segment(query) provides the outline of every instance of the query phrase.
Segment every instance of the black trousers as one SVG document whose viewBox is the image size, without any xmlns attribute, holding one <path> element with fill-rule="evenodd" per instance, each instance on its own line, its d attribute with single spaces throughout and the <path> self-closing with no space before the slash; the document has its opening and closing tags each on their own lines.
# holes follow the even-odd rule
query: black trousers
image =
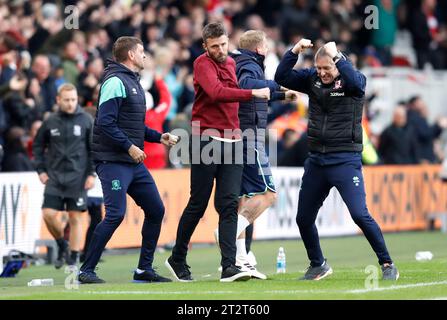
<svg viewBox="0 0 447 320">
<path fill-rule="evenodd" d="M 208 141 L 201 141 L 200 146 L 194 147 L 194 143 L 190 149 L 190 154 L 200 155 L 199 163 L 194 163 L 194 157 L 192 156 L 190 183 L 190 199 L 181 217 L 177 231 L 176 243 L 173 249 L 172 256 L 174 261 L 179 262 L 186 262 L 186 257 L 189 243 L 192 235 L 195 229 L 206 210 L 212 191 L 215 179 L 216 185 L 214 201 L 215 208 L 219 215 L 219 243 L 222 257 L 221 264 L 224 269 L 229 266 L 235 264 L 236 247 L 235 242 L 236 238 L 237 224 L 238 198 L 240 189 L 243 165 L 242 160 L 236 161 L 242 148 L 242 142 L 231 143 L 214 140 Z M 209 159 L 210 155 L 214 159 L 210 162 Z"/>
<path fill-rule="evenodd" d="M 102 220 L 102 214 L 101 209 L 103 201 L 103 199 L 101 198 L 88 198 L 87 202 L 87 206 L 89 217 L 90 215 L 90 222 L 86 235 L 84 247 L 84 253 L 83 251 L 84 257 L 87 253 L 87 250 L 93 235 L 93 233 L 96 227 Z"/>
</svg>

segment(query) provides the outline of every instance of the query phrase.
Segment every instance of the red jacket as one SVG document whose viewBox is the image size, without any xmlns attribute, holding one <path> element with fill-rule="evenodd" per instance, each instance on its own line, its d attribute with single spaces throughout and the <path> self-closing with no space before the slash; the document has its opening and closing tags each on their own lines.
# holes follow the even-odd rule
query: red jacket
<svg viewBox="0 0 447 320">
<path fill-rule="evenodd" d="M 171 95 L 166 85 L 162 79 L 155 78 L 155 85 L 159 91 L 160 96 L 160 100 L 158 105 L 151 109 L 146 111 L 145 124 L 152 129 L 163 132 L 163 124 L 169 111 L 171 103 Z M 166 147 L 162 144 L 144 142 L 144 150 L 147 156 L 144 162 L 145 166 L 149 169 L 161 169 L 167 167 L 167 152 Z"/>
<path fill-rule="evenodd" d="M 192 110 L 192 133 L 196 135 L 202 133 L 206 129 L 217 129 L 223 138 L 224 129 L 234 130 L 239 128 L 238 110 L 240 101 L 249 101 L 252 97 L 251 90 L 240 89 L 237 82 L 235 61 L 231 57 L 227 57 L 226 61 L 222 63 L 217 63 L 205 53 L 195 59 L 194 66 L 194 80 L 195 98 Z M 198 126 L 195 122 L 200 122 L 200 133 Z M 225 136 L 225 138 L 233 138 L 238 136 Z"/>
</svg>

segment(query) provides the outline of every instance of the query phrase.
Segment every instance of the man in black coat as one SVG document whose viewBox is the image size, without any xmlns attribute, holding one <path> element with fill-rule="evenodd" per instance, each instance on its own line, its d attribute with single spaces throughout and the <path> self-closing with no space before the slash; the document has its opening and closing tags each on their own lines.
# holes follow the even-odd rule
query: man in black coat
<svg viewBox="0 0 447 320">
<path fill-rule="evenodd" d="M 385 164 L 416 164 L 417 162 L 416 158 L 417 146 L 417 142 L 415 132 L 412 126 L 407 123 L 407 112 L 404 106 L 398 105 L 394 111 L 392 124 L 383 131 L 380 137 L 379 149 L 378 150 L 380 156 Z"/>
<path fill-rule="evenodd" d="M 82 235 L 81 217 L 86 208 L 86 191 L 94 186 L 95 177 L 91 153 L 91 139 L 93 123 L 91 116 L 82 111 L 78 103 L 77 89 L 71 84 L 64 84 L 59 88 L 56 100 L 60 110 L 50 115 L 48 119 L 44 121 L 36 136 L 33 146 L 33 152 L 35 156 L 37 171 L 41 182 L 45 184 L 44 199 L 42 207 L 43 211 L 43 217 L 48 229 L 57 242 L 58 248 L 58 255 L 54 266 L 58 269 L 62 267 L 65 261 L 70 265 L 75 265 L 78 261 Z M 63 228 L 56 216 L 58 211 L 69 211 L 70 236 L 69 243 L 71 254 L 68 254 L 68 245 L 64 239 Z"/>
<path fill-rule="evenodd" d="M 427 106 L 420 96 L 413 96 L 408 103 L 408 110 L 407 112 L 408 124 L 412 126 L 415 132 L 417 142 L 416 143 L 416 159 L 417 163 L 437 163 L 438 159 L 434 150 L 434 142 L 442 133 L 443 129 L 447 128 L 447 119 L 444 117 L 439 117 L 434 125 L 430 125 L 428 121 L 428 108 Z"/>
</svg>

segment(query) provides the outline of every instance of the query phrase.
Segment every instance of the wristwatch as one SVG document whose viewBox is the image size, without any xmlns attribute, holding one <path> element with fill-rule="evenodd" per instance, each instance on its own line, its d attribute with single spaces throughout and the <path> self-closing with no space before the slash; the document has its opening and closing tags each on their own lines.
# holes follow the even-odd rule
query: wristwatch
<svg viewBox="0 0 447 320">
<path fill-rule="evenodd" d="M 342 53 L 339 51 L 337 53 L 333 58 L 334 63 L 338 62 L 338 61 L 344 57 Z"/>
</svg>

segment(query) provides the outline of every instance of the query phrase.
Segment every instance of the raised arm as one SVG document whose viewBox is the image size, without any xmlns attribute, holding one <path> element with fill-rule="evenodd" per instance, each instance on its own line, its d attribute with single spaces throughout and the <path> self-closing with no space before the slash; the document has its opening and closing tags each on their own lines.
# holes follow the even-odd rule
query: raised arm
<svg viewBox="0 0 447 320">
<path fill-rule="evenodd" d="M 281 61 L 276 71 L 275 76 L 275 81 L 279 84 L 287 88 L 305 93 L 308 93 L 309 84 L 309 80 L 313 72 L 313 69 L 303 69 L 297 70 L 293 69 L 298 59 L 298 55 L 306 49 L 313 46 L 309 39 L 301 39 L 292 49 L 286 52 Z"/>
<path fill-rule="evenodd" d="M 329 42 L 324 45 L 326 51 L 330 57 L 336 61 L 336 66 L 339 72 L 345 83 L 346 88 L 350 91 L 359 96 L 363 96 L 365 93 L 366 81 L 366 77 L 359 71 L 354 68 L 351 62 L 346 59 L 343 54 L 342 54 L 337 50 L 335 42 Z"/>
<path fill-rule="evenodd" d="M 239 84 L 240 88 L 245 89 L 259 89 L 267 87 L 269 88 L 271 94 L 270 99 L 271 101 L 278 100 L 285 100 L 285 93 L 280 91 L 282 87 L 273 80 L 264 80 L 259 78 L 254 71 L 244 68 L 238 73 L 239 77 Z"/>
<path fill-rule="evenodd" d="M 357 95 L 362 96 L 365 94 L 366 81 L 366 77 L 359 71 L 354 69 L 354 68 L 350 61 L 346 60 L 342 58 L 335 64 L 338 70 L 345 83 L 345 85 L 349 90 L 353 92 Z"/>
</svg>

